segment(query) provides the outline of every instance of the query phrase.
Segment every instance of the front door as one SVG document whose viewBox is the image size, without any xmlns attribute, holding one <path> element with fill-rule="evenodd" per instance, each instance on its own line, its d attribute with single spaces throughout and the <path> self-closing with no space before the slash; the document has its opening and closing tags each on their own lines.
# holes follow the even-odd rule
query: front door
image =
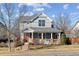
<svg viewBox="0 0 79 59">
<path fill-rule="evenodd" d="M 30 37 L 30 33 L 25 33 L 24 36 L 24 41 L 27 42 L 29 41 Z"/>
<path fill-rule="evenodd" d="M 53 33 L 53 44 L 59 44 L 57 43 L 58 41 L 58 33 Z"/>
</svg>

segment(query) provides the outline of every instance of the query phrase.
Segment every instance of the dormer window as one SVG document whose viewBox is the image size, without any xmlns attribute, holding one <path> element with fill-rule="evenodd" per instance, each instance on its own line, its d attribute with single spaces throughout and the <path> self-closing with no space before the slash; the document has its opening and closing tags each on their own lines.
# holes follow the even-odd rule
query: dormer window
<svg viewBox="0 0 79 59">
<path fill-rule="evenodd" d="M 45 20 L 39 20 L 38 24 L 40 25 L 38 26 L 45 26 Z"/>
<path fill-rule="evenodd" d="M 53 24 L 52 26 L 51 24 L 51 28 L 54 28 Z"/>
</svg>

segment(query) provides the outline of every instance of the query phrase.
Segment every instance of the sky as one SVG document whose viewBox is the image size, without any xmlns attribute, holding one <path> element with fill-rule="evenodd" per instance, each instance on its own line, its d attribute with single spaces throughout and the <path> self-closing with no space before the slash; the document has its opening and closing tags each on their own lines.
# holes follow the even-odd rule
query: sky
<svg viewBox="0 0 79 59">
<path fill-rule="evenodd" d="M 54 19 L 55 21 L 56 17 L 58 17 L 58 16 L 63 14 L 64 16 L 68 15 L 70 18 L 72 23 L 72 27 L 79 19 L 79 4 L 77 3 L 46 3 L 48 4 L 45 3 L 43 4 L 26 4 L 27 6 L 28 12 L 25 14 L 28 15 L 28 14 L 32 15 L 39 12 L 42 12 L 49 16 L 53 21 Z"/>
<path fill-rule="evenodd" d="M 20 4 L 16 3 L 13 3 L 13 7 L 12 7 L 14 10 L 14 16 L 16 17 L 18 13 L 19 15 L 18 8 L 19 8 L 23 6 L 23 5 L 27 6 L 22 10 L 26 11 L 25 14 L 25 16 L 29 16 L 27 15 L 31 16 L 37 13 L 42 12 L 46 14 L 48 16 L 53 20 L 56 20 L 57 17 L 61 15 L 66 16 L 68 15 L 70 18 L 72 25 L 73 26 L 79 19 L 79 3 L 24 3 L 26 4 L 18 3 Z M 2 5 L 1 9 L 2 7 L 2 11 L 5 9 L 5 7 L 4 9 Z M 10 5 L 9 4 L 9 6 L 10 6 Z M 4 13 L 4 12 L 3 11 L 3 13 Z"/>
</svg>

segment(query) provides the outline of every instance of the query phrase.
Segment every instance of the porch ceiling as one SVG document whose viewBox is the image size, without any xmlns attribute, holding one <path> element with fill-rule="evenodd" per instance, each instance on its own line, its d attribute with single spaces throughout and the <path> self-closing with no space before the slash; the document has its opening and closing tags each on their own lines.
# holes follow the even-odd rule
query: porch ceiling
<svg viewBox="0 0 79 59">
<path fill-rule="evenodd" d="M 26 32 L 47 32 L 51 33 L 56 32 L 60 32 L 60 31 L 54 28 L 38 28 L 34 27 L 36 28 L 33 27 L 33 28 L 23 31 Z"/>
<path fill-rule="evenodd" d="M 33 32 L 35 31 L 29 28 L 26 28 L 26 30 L 25 28 L 23 32 L 26 33 Z"/>
</svg>

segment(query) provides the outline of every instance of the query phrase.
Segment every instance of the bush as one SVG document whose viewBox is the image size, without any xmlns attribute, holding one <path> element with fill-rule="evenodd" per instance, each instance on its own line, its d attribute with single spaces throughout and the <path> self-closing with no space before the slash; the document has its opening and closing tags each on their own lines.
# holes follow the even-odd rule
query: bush
<svg viewBox="0 0 79 59">
<path fill-rule="evenodd" d="M 66 38 L 66 44 L 69 45 L 71 44 L 71 40 L 70 42 L 69 38 Z"/>
<path fill-rule="evenodd" d="M 8 45 L 6 43 L 2 42 L 0 43 L 0 47 L 8 47 Z"/>
<path fill-rule="evenodd" d="M 42 49 L 45 47 L 41 45 L 36 45 L 38 46 L 30 47 L 30 50 Z"/>
<path fill-rule="evenodd" d="M 16 47 L 24 45 L 24 43 L 19 40 L 15 42 L 17 43 L 15 45 Z"/>
<path fill-rule="evenodd" d="M 34 45 L 34 43 L 29 43 L 29 45 Z"/>
<path fill-rule="evenodd" d="M 65 33 L 63 31 L 61 34 L 61 44 L 64 45 L 66 44 L 66 39 L 67 41 Z"/>
</svg>

